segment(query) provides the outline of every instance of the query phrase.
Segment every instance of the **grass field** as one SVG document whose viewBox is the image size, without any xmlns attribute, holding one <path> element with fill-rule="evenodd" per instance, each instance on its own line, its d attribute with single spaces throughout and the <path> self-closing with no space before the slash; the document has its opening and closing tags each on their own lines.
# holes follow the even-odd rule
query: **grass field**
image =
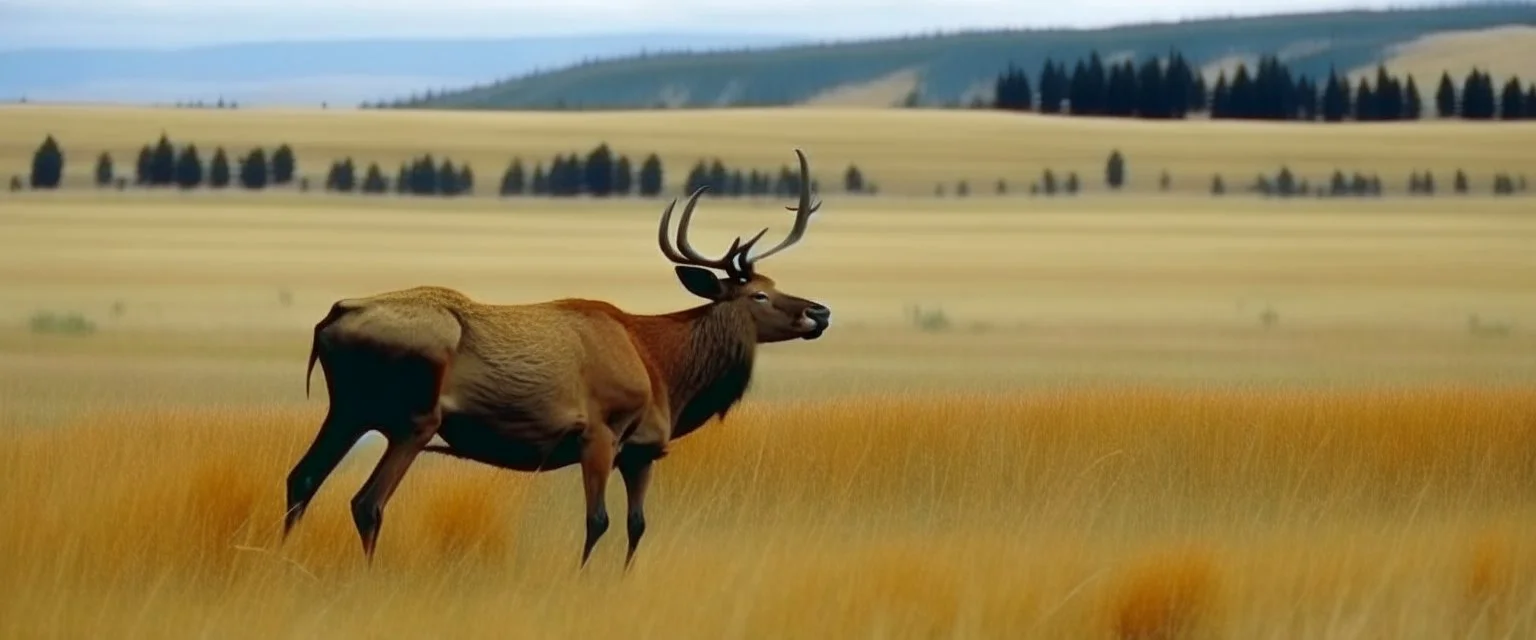
<svg viewBox="0 0 1536 640">
<path fill-rule="evenodd" d="M 305 110 L 198 110 L 38 106 L 0 106 L 0 175 L 26 175 L 33 152 L 48 133 L 54 135 L 65 151 L 67 181 L 88 188 L 97 154 L 108 150 L 116 160 L 119 174 L 130 176 L 140 147 L 166 133 L 176 145 L 196 143 L 207 161 L 216 145 L 237 156 L 258 145 L 269 151 L 286 142 L 294 147 L 301 172 L 320 185 L 331 161 L 351 156 L 361 171 L 376 161 L 391 179 L 401 162 L 424 153 L 473 165 L 479 194 L 491 194 L 513 156 L 545 164 L 556 154 L 585 153 L 603 141 L 637 163 L 653 151 L 663 160 L 667 191 L 678 191 L 695 161 L 717 157 L 732 168 L 771 170 L 794 164 L 793 146 L 805 148 L 814 174 L 829 192 L 841 190 L 843 172 L 853 162 L 888 195 L 932 195 L 936 184 L 968 180 L 974 194 L 989 194 L 1000 178 L 1020 194 L 1049 167 L 1060 178 L 1077 171 L 1085 189 L 1102 191 L 1105 160 L 1114 148 L 1126 155 L 1129 188 L 1154 191 L 1161 171 L 1169 171 L 1174 191 L 1207 193 L 1213 174 L 1221 173 L 1232 191 L 1248 184 L 1260 173 L 1273 176 L 1283 164 L 1315 185 L 1324 184 L 1334 170 L 1378 174 L 1386 190 L 1401 193 L 1412 171 L 1432 170 L 1443 189 L 1457 169 L 1466 170 L 1476 191 L 1486 193 L 1496 172 L 1536 176 L 1536 161 L 1528 151 L 1536 142 L 1536 123 L 1413 122 L 1335 125 L 1201 121 L 1160 123 L 1091 118 L 1057 118 L 987 112 L 868 109 L 749 109 L 580 113 Z"/>
<path fill-rule="evenodd" d="M 692 305 L 654 245 L 660 203 L 71 191 L 0 195 L 0 637 L 757 637 L 1524 638 L 1536 633 L 1536 218 L 1523 197 L 1282 201 L 1159 196 L 964 201 L 829 195 L 804 243 L 763 266 L 785 291 L 823 301 L 835 310 L 832 328 L 821 341 L 767 346 L 745 406 L 680 443 L 658 467 L 647 513 L 651 523 L 635 569 L 622 575 L 623 528 L 615 528 L 601 544 L 586 572 L 578 572 L 581 484 L 572 470 L 533 476 L 424 456 L 409 474 L 386 514 L 376 565 L 365 569 L 347 506 L 381 449 L 370 437 L 324 487 L 288 545 L 277 545 L 284 477 L 324 413 L 324 394 L 303 397 L 304 360 L 311 327 L 335 298 L 430 283 L 457 287 L 484 301 L 523 302 L 570 295 L 610 300 L 637 313 Z M 791 218 L 778 201 L 712 202 L 702 205 L 694 238 L 702 248 L 766 226 L 784 233 Z M 426 118 L 412 113 L 302 116 L 320 127 L 266 126 L 290 131 L 303 159 L 304 144 L 402 150 L 411 138 L 363 144 L 370 118 Z M 1487 136 L 1466 162 L 1515 157 L 1524 126 L 1446 127 L 1464 136 Z M 56 119 L 65 146 L 141 113 L 96 111 L 82 120 Z M 251 111 L 238 132 L 209 123 L 209 139 L 252 138 L 255 124 L 300 116 Z M 460 123 L 462 150 L 480 149 L 468 124 L 483 115 L 432 116 L 436 123 Z M 231 114 L 158 112 L 175 126 Z M 46 121 L 41 110 L 2 121 L 14 131 Z M 879 155 L 932 172 L 915 150 Z M 835 154 L 810 147 L 813 165 L 831 173 Z M 42 322 L 40 313 L 79 314 L 80 322 Z M 1266 153 L 1232 146 L 1227 164 Z M 610 490 L 610 513 L 623 514 L 622 491 Z M 700 125 L 748 114 L 698 114 Z M 724 145 L 751 157 L 745 134 Z M 1051 147 L 1020 146 L 1019 154 L 1050 155 Z M 1309 158 L 1353 153 L 1319 146 Z M 784 147 L 782 130 L 756 147 Z"/>
</svg>

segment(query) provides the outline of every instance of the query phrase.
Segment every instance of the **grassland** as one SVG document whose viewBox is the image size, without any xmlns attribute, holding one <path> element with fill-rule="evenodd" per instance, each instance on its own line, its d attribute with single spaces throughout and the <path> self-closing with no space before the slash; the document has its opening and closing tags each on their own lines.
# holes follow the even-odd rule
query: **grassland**
<svg viewBox="0 0 1536 640">
<path fill-rule="evenodd" d="M 689 169 L 701 159 L 719 158 L 731 168 L 773 170 L 793 164 L 792 147 L 804 148 L 825 191 L 840 191 L 844 171 L 854 163 L 889 196 L 932 195 L 936 184 L 967 180 L 975 194 L 989 194 L 1000 179 L 1019 194 L 1048 167 L 1061 179 L 1075 171 L 1088 191 L 1102 191 L 1105 161 L 1114 148 L 1126 155 L 1129 190 L 1151 192 L 1166 169 L 1175 193 L 1207 193 L 1214 174 L 1223 175 L 1229 189 L 1239 190 L 1261 173 L 1272 176 L 1284 165 L 1313 184 L 1324 184 L 1334 170 L 1379 175 L 1386 190 L 1402 192 L 1411 172 L 1430 170 L 1444 188 L 1458 168 L 1467 172 L 1476 191 L 1488 193 L 1494 173 L 1536 174 L 1536 123 L 1425 122 L 1364 124 L 1256 123 L 1209 121 L 1158 123 L 1090 118 L 1060 118 L 968 111 L 949 112 L 867 109 L 781 109 L 576 113 L 300 110 L 176 110 L 144 108 L 0 106 L 0 175 L 26 175 L 33 152 L 46 135 L 53 134 L 66 153 L 66 180 L 72 188 L 89 188 L 97 154 L 112 153 L 119 175 L 130 176 L 140 148 L 166 133 L 176 145 L 194 143 L 207 159 L 217 145 L 238 156 L 256 145 L 270 151 L 286 141 L 297 151 L 300 172 L 320 185 L 331 162 L 350 156 L 361 170 L 376 161 L 391 178 L 400 163 L 424 153 L 471 164 L 477 174 L 477 193 L 491 194 L 514 155 L 529 165 L 548 162 L 555 154 L 585 153 L 602 141 L 637 162 L 654 151 L 664 163 L 666 191 L 679 192 Z M 1012 201 L 1006 208 L 1038 206 Z"/>
<path fill-rule="evenodd" d="M 764 268 L 788 290 L 832 305 L 835 326 L 822 341 L 767 347 L 753 399 L 727 420 L 683 441 L 658 470 L 645 546 L 632 574 L 621 577 L 622 533 L 610 533 L 585 574 L 578 573 L 579 485 L 569 471 L 528 477 L 432 456 L 420 460 L 389 507 L 376 566 L 365 571 L 345 505 L 380 453 L 365 440 L 322 491 L 293 540 L 279 546 L 282 479 L 323 413 L 324 396 L 305 401 L 301 389 L 308 328 L 333 298 L 428 282 L 456 286 L 481 299 L 514 302 L 569 295 L 607 298 L 639 312 L 691 305 L 654 247 L 655 202 L 521 202 L 265 195 L 65 192 L 6 196 L 0 221 L 0 339 L 0 486 L 0 636 L 9 637 L 928 637 L 1516 637 L 1536 632 L 1536 333 L 1535 220 L 1518 199 L 1271 202 L 1197 197 L 942 201 L 829 197 L 807 241 Z M 778 203 L 708 203 L 696 242 L 717 247 L 737 232 L 789 223 Z M 24 328 L 34 310 L 84 313 L 95 332 L 37 333 Z M 943 310 L 950 324 L 918 326 L 906 313 L 908 304 Z"/>
<path fill-rule="evenodd" d="M 77 182 L 101 148 L 124 159 L 161 130 L 202 147 L 292 144 L 312 177 L 333 154 L 383 162 L 426 151 L 500 168 L 510 155 L 541 156 L 605 139 L 626 151 L 658 150 L 671 167 L 709 153 L 732 163 L 778 166 L 803 144 L 824 183 L 854 160 L 888 186 L 1055 166 L 1097 176 L 1109 146 L 1125 150 L 1139 194 L 1058 199 L 851 197 L 828 191 L 807 241 L 763 266 L 787 290 L 831 305 L 834 328 L 818 342 L 765 346 L 749 403 L 686 440 L 658 468 L 646 541 L 633 573 L 622 576 L 623 531 L 610 532 L 585 573 L 576 570 L 582 524 L 575 471 L 523 476 L 438 457 L 421 458 L 388 507 L 376 565 L 365 570 L 346 506 L 381 451 L 366 439 L 322 490 L 294 538 L 279 546 L 283 478 L 325 410 L 301 390 L 311 325 L 334 299 L 426 283 L 454 286 L 479 299 L 511 303 L 567 296 L 602 298 L 639 313 L 692 305 L 653 243 L 660 201 L 326 196 L 321 194 L 106 191 L 0 194 L 0 551 L 0 637 L 939 637 L 1506 638 L 1536 634 L 1536 254 L 1536 223 L 1527 198 L 1457 197 L 1278 201 L 1144 193 L 1161 165 L 1181 177 L 1253 173 L 1278 166 L 1375 170 L 1387 181 L 1414 168 L 1487 174 L 1526 167 L 1536 129 L 1526 125 L 1325 126 L 1121 123 L 850 110 L 673 114 L 488 114 L 240 112 L 14 108 L 0 113 L 0 170 L 18 172 L 45 131 L 59 136 Z M 714 247 L 764 226 L 783 234 L 791 220 L 778 201 L 717 201 L 702 205 L 695 242 Z M 81 324 L 29 324 L 39 313 L 80 314 Z"/>
</svg>

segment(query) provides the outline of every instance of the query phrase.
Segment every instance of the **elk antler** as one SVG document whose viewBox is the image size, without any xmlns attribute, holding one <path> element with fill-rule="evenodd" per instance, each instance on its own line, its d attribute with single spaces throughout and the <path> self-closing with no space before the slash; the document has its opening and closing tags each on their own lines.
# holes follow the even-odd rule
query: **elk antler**
<svg viewBox="0 0 1536 640">
<path fill-rule="evenodd" d="M 685 204 L 679 224 L 675 249 L 666 237 L 672 213 L 677 203 L 676 197 L 664 208 L 658 231 L 658 243 L 663 254 L 672 262 L 722 270 L 731 278 L 743 281 L 749 279 L 757 262 L 798 242 L 804 235 L 810 216 L 820 208 L 820 202 L 811 203 L 811 184 L 806 157 L 800 149 L 795 149 L 801 170 L 799 207 L 785 207 L 796 212 L 796 219 L 788 236 L 779 244 L 755 257 L 748 257 L 750 250 L 764 235 L 769 229 L 765 228 L 744 243 L 738 235 L 724 256 L 716 259 L 707 258 L 692 247 L 688 239 L 689 227 L 698 199 L 708 186 L 703 184 L 691 194 Z"/>
</svg>

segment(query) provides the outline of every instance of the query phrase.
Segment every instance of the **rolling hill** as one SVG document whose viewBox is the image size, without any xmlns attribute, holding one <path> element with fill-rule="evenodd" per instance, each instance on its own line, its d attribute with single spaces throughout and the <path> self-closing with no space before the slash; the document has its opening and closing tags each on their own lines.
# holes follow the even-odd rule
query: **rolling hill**
<svg viewBox="0 0 1536 640">
<path fill-rule="evenodd" d="M 1109 61 L 1128 55 L 1139 57 L 1163 54 L 1174 47 L 1210 72 L 1265 53 L 1276 53 L 1295 70 L 1311 75 L 1325 75 L 1332 66 L 1348 72 L 1389 64 L 1401 51 L 1430 49 L 1410 64 L 1414 71 L 1425 67 L 1424 55 L 1449 59 L 1455 67 L 1477 63 L 1476 56 L 1503 56 L 1499 51 L 1521 51 L 1536 43 L 1536 29 L 1509 27 L 1536 25 L 1536 4 L 1502 2 L 1401 10 L 1327 12 L 1133 25 L 1096 29 L 1010 30 L 708 52 L 617 57 L 401 102 L 399 106 L 418 108 L 491 109 L 712 107 L 811 104 L 894 106 L 915 95 L 917 104 L 954 104 L 990 94 L 992 79 L 1011 62 L 1035 75 L 1046 57 L 1072 60 L 1096 50 Z M 1480 34 L 1488 29 L 1521 42 L 1490 47 L 1487 36 L 1462 37 L 1481 47 L 1470 62 L 1462 47 L 1446 51 L 1445 33 Z M 1496 78 L 1521 73 L 1512 66 L 1532 62 L 1510 60 L 1511 70 L 1491 69 Z"/>
</svg>

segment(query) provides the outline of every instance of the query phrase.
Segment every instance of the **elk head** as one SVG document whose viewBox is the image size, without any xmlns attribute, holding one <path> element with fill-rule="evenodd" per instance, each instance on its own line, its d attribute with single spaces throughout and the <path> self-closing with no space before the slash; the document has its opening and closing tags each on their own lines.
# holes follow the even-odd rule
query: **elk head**
<svg viewBox="0 0 1536 640">
<path fill-rule="evenodd" d="M 796 148 L 800 166 L 800 190 L 798 206 L 785 208 L 796 213 L 794 224 L 786 238 L 777 245 L 754 256 L 750 255 L 751 250 L 769 229 L 764 229 L 747 241 L 737 237 L 723 257 L 716 259 L 707 258 L 692 248 L 688 240 L 689 227 L 696 204 L 705 187 L 701 186 L 690 195 L 682 213 L 674 248 L 666 236 L 676 199 L 667 205 L 661 217 L 658 240 L 662 253 L 675 264 L 675 271 L 681 283 L 690 293 L 720 305 L 731 305 L 745 311 L 755 324 L 758 343 L 773 343 L 798 338 L 813 340 L 820 337 L 830 324 L 830 309 L 810 300 L 779 291 L 774 280 L 756 271 L 758 262 L 798 242 L 805 233 L 810 216 L 820 208 L 820 202 L 811 203 L 811 187 L 807 161 L 803 153 Z M 711 269 L 723 271 L 726 277 L 718 278 Z"/>
</svg>

